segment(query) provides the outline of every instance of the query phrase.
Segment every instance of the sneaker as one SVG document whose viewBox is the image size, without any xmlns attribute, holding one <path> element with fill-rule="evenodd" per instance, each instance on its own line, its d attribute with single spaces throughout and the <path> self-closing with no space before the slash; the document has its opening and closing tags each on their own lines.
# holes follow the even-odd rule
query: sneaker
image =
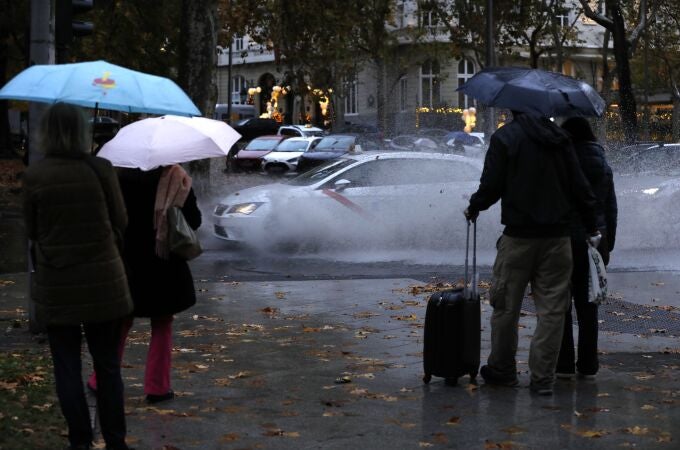
<svg viewBox="0 0 680 450">
<path fill-rule="evenodd" d="M 556 378 L 566 380 L 573 380 L 575 377 L 575 373 L 571 372 L 556 372 L 555 374 Z"/>
<path fill-rule="evenodd" d="M 170 390 L 165 394 L 155 395 L 157 394 L 147 394 L 146 397 L 146 401 L 151 404 L 158 403 L 164 401 L 173 399 L 175 396 L 174 391 Z"/>
<path fill-rule="evenodd" d="M 503 386 L 516 386 L 519 382 L 516 376 L 512 377 L 505 376 L 501 375 L 489 366 L 485 365 L 480 368 L 480 374 L 484 380 L 486 384 L 496 385 Z"/>
<path fill-rule="evenodd" d="M 537 395 L 544 396 L 548 396 L 553 395 L 553 390 L 552 386 L 544 385 L 542 385 L 530 384 L 530 391 L 535 394 Z"/>
</svg>

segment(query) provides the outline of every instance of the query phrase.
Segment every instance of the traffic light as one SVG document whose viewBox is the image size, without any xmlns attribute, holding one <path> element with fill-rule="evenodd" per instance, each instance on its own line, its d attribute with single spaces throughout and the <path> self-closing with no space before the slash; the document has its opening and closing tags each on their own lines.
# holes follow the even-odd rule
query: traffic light
<svg viewBox="0 0 680 450">
<path fill-rule="evenodd" d="M 68 49 L 74 37 L 80 37 L 87 36 L 93 33 L 93 23 L 89 21 L 75 20 L 78 16 L 89 12 L 93 7 L 93 0 L 56 0 L 55 8 L 55 41 L 58 53 L 68 54 Z"/>
</svg>

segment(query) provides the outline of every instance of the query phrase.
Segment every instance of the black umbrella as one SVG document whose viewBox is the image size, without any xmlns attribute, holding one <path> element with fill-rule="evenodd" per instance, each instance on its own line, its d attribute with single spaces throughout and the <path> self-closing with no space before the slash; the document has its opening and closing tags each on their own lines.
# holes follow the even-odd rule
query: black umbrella
<svg viewBox="0 0 680 450">
<path fill-rule="evenodd" d="M 601 116 L 605 109 L 606 104 L 597 92 L 588 84 L 562 74 L 536 69 L 512 67 L 493 67 L 484 69 L 475 75 L 457 89 L 465 94 L 478 100 L 485 105 L 548 116 Z"/>
</svg>

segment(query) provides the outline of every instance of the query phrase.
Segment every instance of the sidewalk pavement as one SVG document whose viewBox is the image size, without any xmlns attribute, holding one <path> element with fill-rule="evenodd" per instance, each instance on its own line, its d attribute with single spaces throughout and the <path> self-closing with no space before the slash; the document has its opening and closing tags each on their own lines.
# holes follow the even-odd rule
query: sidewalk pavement
<svg viewBox="0 0 680 450">
<path fill-rule="evenodd" d="M 609 274 L 614 297 L 601 311 L 601 369 L 596 380 L 557 381 L 553 397 L 539 397 L 529 393 L 528 348 L 536 321 L 528 301 L 521 319 L 518 358 L 520 387 L 502 388 L 470 383 L 466 376 L 453 387 L 436 378 L 428 386 L 422 383 L 422 342 L 425 307 L 429 293 L 415 293 L 423 281 L 403 279 L 237 282 L 200 265 L 194 267 L 198 305 L 176 317 L 173 386 L 178 398 L 152 406 L 145 404 L 142 386 L 149 331 L 148 319 L 136 321 L 124 357 L 129 443 L 138 449 L 299 449 L 414 448 L 509 449 L 608 449 L 620 447 L 675 449 L 680 441 L 679 318 L 680 274 L 673 272 L 625 272 Z M 3 316 L 26 305 L 26 274 L 0 275 L 1 280 L 16 282 L 0 288 Z M 486 300 L 482 306 L 482 362 L 489 353 L 489 306 Z M 1 349 L 17 345 L 17 333 L 26 333 L 24 327 L 4 332 Z"/>
</svg>

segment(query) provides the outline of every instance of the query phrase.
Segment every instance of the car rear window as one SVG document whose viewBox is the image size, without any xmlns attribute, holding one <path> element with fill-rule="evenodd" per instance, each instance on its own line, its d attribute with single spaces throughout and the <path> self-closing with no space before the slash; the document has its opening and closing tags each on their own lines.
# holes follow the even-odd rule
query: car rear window
<svg viewBox="0 0 680 450">
<path fill-rule="evenodd" d="M 306 141 L 302 141 L 284 140 L 276 147 L 275 151 L 304 151 L 308 144 Z"/>
<path fill-rule="evenodd" d="M 355 141 L 355 138 L 352 136 L 347 136 L 337 137 L 329 136 L 323 138 L 317 145 L 315 148 L 315 151 L 348 151 Z"/>
<path fill-rule="evenodd" d="M 269 150 L 273 150 L 277 146 L 280 141 L 274 139 L 270 139 L 262 140 L 254 139 L 246 146 L 244 150 L 252 151 Z"/>
</svg>

